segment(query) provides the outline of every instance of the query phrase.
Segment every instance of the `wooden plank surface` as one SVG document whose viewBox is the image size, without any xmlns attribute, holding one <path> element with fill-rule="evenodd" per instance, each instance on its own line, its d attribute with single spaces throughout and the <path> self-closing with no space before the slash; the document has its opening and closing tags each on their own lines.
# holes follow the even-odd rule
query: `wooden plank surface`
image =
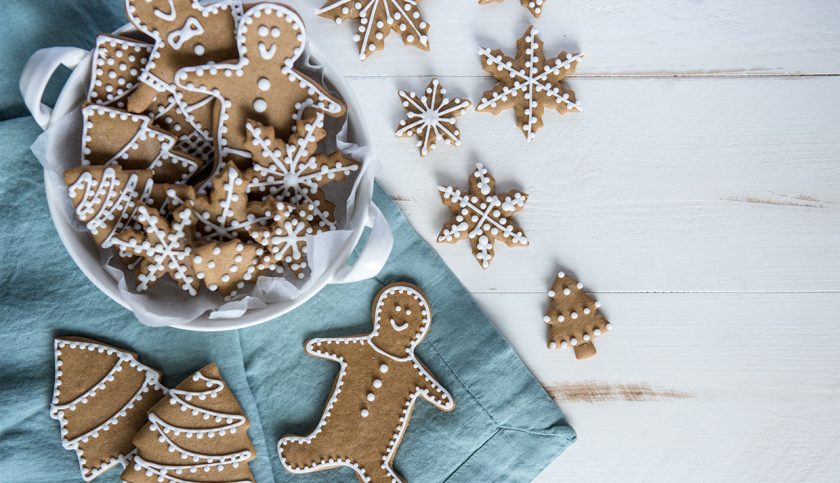
<svg viewBox="0 0 840 483">
<path fill-rule="evenodd" d="M 431 27 L 431 53 L 402 47 L 396 37 L 388 39 L 385 50 L 363 63 L 356 60 L 352 23 L 336 25 L 315 16 L 311 5 L 297 2 L 311 35 L 353 87 L 383 166 L 380 180 L 423 237 L 432 243 L 449 213 L 438 201 L 437 184 L 465 185 L 473 162 L 483 161 L 497 177 L 501 189 L 518 187 L 532 195 L 519 219 L 532 243 L 527 249 L 500 248 L 490 270 L 482 271 L 464 244 L 436 248 L 568 416 L 580 440 L 541 475 L 539 481 L 836 481 L 840 472 L 840 355 L 840 153 L 840 3 L 833 1 L 620 1 L 547 0 L 542 18 L 535 20 L 514 0 L 479 7 L 475 1 L 425 0 L 419 5 Z M 410 141 L 392 136 L 402 114 L 396 90 L 421 90 L 434 75 L 455 95 L 476 101 L 494 82 L 482 72 L 476 52 L 481 45 L 513 53 L 515 41 L 531 23 L 539 28 L 549 56 L 562 49 L 585 52 L 587 56 L 570 82 L 585 112 L 561 117 L 550 112 L 535 142 L 526 144 L 509 111 L 499 116 L 470 112 L 458 121 L 465 141 L 461 148 L 442 147 L 424 160 Z M 547 351 L 542 314 L 548 299 L 544 294 L 559 268 L 575 274 L 596 294 L 616 329 L 597 341 L 599 356 L 579 363 L 569 351 Z"/>
</svg>

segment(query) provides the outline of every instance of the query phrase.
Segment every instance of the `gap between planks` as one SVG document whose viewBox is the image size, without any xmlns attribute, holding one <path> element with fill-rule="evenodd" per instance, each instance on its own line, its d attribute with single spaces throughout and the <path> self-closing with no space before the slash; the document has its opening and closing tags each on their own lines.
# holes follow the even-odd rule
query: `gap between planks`
<svg viewBox="0 0 840 483">
<path fill-rule="evenodd" d="M 840 77 L 840 73 L 778 73 L 744 72 L 670 72 L 631 73 L 607 73 L 573 74 L 565 77 L 565 79 L 629 79 L 633 80 L 654 79 L 713 79 L 717 78 L 726 79 L 766 79 L 789 78 L 807 78 Z M 401 79 L 429 79 L 434 78 L 447 79 L 494 79 L 488 75 L 458 75 L 436 74 L 388 75 L 370 75 L 346 74 L 344 78 L 354 80 Z"/>
</svg>

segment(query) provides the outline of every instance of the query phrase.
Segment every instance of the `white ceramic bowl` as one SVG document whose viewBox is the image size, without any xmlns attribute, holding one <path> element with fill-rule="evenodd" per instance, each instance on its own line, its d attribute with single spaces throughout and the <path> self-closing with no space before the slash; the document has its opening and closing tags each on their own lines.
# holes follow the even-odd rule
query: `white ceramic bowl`
<svg viewBox="0 0 840 483">
<path fill-rule="evenodd" d="M 270 304 L 263 308 L 250 310 L 236 319 L 211 319 L 205 314 L 187 323 L 172 326 L 195 331 L 219 331 L 249 327 L 278 317 L 296 308 L 314 296 L 327 285 L 333 283 L 345 283 L 367 279 L 379 272 L 390 253 L 393 241 L 390 227 L 372 200 L 375 171 L 374 166 L 363 166 L 354 195 L 353 211 L 348 216 L 346 228 L 352 231 L 351 235 L 335 255 L 327 270 L 309 285 L 307 290 L 293 301 Z M 20 85 L 26 103 L 36 121 L 46 130 L 64 116 L 79 108 L 86 95 L 91 66 L 91 52 L 69 47 L 55 47 L 38 51 L 31 57 L 22 74 Z M 88 234 L 73 227 L 65 215 L 69 199 L 60 177 L 48 176 L 45 169 L 45 182 L 50 213 L 59 236 L 72 258 L 86 276 L 101 290 L 117 303 L 130 309 L 119 290 L 117 282 L 101 265 L 99 248 Z M 307 50 L 311 58 L 322 66 L 325 75 L 348 105 L 349 140 L 362 147 L 369 146 L 369 136 L 365 122 L 359 110 L 354 108 L 357 104 L 354 94 L 346 83 L 325 60 L 325 55 L 308 39 Z M 58 98 L 53 110 L 40 103 L 46 86 L 55 69 L 64 64 L 73 70 Z M 347 259 L 359 242 L 366 226 L 373 229 L 354 266 L 347 265 Z M 127 25 L 113 33 L 124 33 L 131 28 Z"/>
</svg>

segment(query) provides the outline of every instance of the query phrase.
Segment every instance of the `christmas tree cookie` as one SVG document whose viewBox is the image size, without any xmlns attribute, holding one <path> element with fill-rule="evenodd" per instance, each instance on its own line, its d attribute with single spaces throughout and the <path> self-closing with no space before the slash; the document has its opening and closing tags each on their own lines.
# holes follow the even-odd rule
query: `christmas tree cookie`
<svg viewBox="0 0 840 483">
<path fill-rule="evenodd" d="M 233 393 L 223 380 L 215 364 L 210 364 L 194 374 L 169 392 L 169 397 L 162 400 L 148 412 L 148 422 L 134 437 L 133 442 L 138 451 L 121 476 L 122 480 L 131 483 L 184 482 L 238 482 L 255 481 L 247 462 L 255 458 L 255 450 L 247 432 L 250 425 Z"/>
<path fill-rule="evenodd" d="M 430 329 L 431 311 L 424 295 L 417 287 L 406 283 L 397 283 L 385 287 L 379 293 L 372 308 L 373 328 L 371 334 L 355 337 L 313 339 L 306 344 L 307 353 L 337 362 L 341 367 L 325 410 L 315 430 L 309 436 L 287 436 L 278 441 L 278 451 L 283 466 L 292 473 L 307 473 L 344 466 L 353 469 L 361 482 L 382 482 L 403 481 L 393 468 L 393 462 L 417 399 L 421 397 L 441 410 L 452 411 L 455 406 L 454 400 L 416 356 L 415 347 L 420 344 Z"/>
<path fill-rule="evenodd" d="M 551 300 L 544 318 L 545 323 L 549 324 L 549 348 L 565 348 L 571 345 L 574 349 L 576 359 L 585 359 L 597 355 L 593 339 L 611 329 L 611 325 L 599 311 L 600 303 L 583 291 L 583 284 L 563 272 L 559 272 L 552 287 L 547 294 Z"/>
<path fill-rule="evenodd" d="M 76 451 L 83 480 L 90 481 L 119 464 L 125 464 L 134 448 L 132 438 L 146 421 L 146 411 L 153 406 L 165 395 L 166 389 L 160 385 L 160 373 L 138 362 L 135 354 L 88 339 L 72 337 L 61 337 L 54 340 L 55 367 L 55 381 L 50 416 L 60 422 L 63 448 Z"/>
</svg>

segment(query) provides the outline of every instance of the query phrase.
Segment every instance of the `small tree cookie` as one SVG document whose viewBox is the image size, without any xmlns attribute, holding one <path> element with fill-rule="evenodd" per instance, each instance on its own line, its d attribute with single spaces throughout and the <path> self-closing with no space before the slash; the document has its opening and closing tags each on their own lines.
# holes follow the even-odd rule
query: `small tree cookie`
<svg viewBox="0 0 840 483">
<path fill-rule="evenodd" d="M 528 199 L 528 194 L 517 190 L 496 195 L 495 186 L 495 179 L 481 163 L 477 163 L 470 179 L 470 186 L 467 194 L 451 186 L 439 186 L 438 190 L 443 202 L 455 214 L 443 227 L 437 239 L 438 243 L 455 243 L 467 237 L 471 243 L 474 256 L 484 269 L 488 268 L 495 254 L 494 244 L 498 240 L 509 246 L 527 246 L 529 242 L 523 231 L 513 219 L 511 215 L 522 210 Z"/>
<path fill-rule="evenodd" d="M 159 402 L 148 412 L 148 422 L 136 435 L 133 440 L 137 453 L 121 475 L 122 480 L 130 483 L 187 482 L 235 482 L 254 481 L 248 462 L 256 458 L 255 450 L 247 432 L 250 425 L 233 393 L 223 380 L 215 364 L 210 364 L 194 374 L 169 392 L 169 397 Z"/>
<path fill-rule="evenodd" d="M 63 448 L 76 451 L 83 481 L 90 481 L 119 464 L 125 464 L 134 448 L 132 438 L 146 420 L 146 411 L 165 395 L 166 390 L 160 383 L 160 373 L 138 362 L 135 354 L 88 339 L 73 337 L 62 337 L 54 339 L 55 371 L 55 381 L 50 416 L 60 422 Z"/>
<path fill-rule="evenodd" d="M 484 93 L 475 110 L 497 114 L 508 108 L 514 108 L 518 125 L 522 130 L 529 142 L 533 140 L 537 131 L 543 126 L 542 116 L 546 107 L 552 108 L 562 114 L 572 111 L 582 110 L 576 100 L 574 91 L 564 86 L 563 81 L 567 75 L 574 73 L 576 67 L 584 55 L 561 52 L 557 58 L 546 60 L 543 51 L 543 43 L 538 37 L 538 30 L 531 26 L 517 43 L 517 58 L 507 57 L 500 49 L 491 50 L 485 47 L 479 50 L 484 70 L 499 81 L 494 87 Z"/>
<path fill-rule="evenodd" d="M 430 329 L 431 310 L 423 293 L 415 286 L 405 283 L 397 283 L 385 287 L 380 291 L 372 308 L 373 330 L 368 336 L 313 339 L 305 345 L 309 354 L 338 362 L 341 366 L 333 391 L 322 417 L 314 431 L 307 437 L 287 436 L 278 441 L 278 450 L 281 462 L 288 471 L 295 473 L 307 473 L 344 466 L 352 468 L 362 482 L 389 482 L 402 480 L 392 467 L 394 459 L 418 397 L 422 397 L 443 411 L 452 411 L 456 405 L 449 393 L 435 380 L 413 351 Z"/>
<path fill-rule="evenodd" d="M 456 125 L 456 117 L 461 116 L 472 104 L 467 100 L 445 97 L 446 91 L 440 84 L 438 78 L 432 80 L 421 97 L 413 92 L 399 91 L 399 95 L 402 100 L 402 104 L 406 111 L 406 119 L 400 121 L 400 126 L 394 134 L 399 137 L 416 135 L 417 139 L 416 144 L 422 156 L 428 155 L 430 151 L 436 148 L 437 142 L 442 140 L 445 144 L 461 145 L 460 132 Z"/>
<path fill-rule="evenodd" d="M 245 243 L 239 240 L 232 240 L 225 242 L 213 242 L 196 247 L 193 251 L 192 265 L 197 279 L 201 280 L 210 291 L 217 291 L 223 296 L 225 300 L 229 300 L 245 287 L 246 283 L 255 279 L 257 275 L 257 261 L 263 253 L 263 249 L 251 243 Z"/>
<path fill-rule="evenodd" d="M 549 325 L 549 338 L 548 345 L 550 349 L 565 348 L 570 345 L 574 347 L 576 359 L 586 359 L 596 355 L 596 350 L 592 339 L 611 329 L 611 324 L 599 313 L 600 303 L 583 291 L 583 284 L 563 272 L 559 272 L 552 287 L 547 294 L 551 300 L 543 321 Z"/>
</svg>

